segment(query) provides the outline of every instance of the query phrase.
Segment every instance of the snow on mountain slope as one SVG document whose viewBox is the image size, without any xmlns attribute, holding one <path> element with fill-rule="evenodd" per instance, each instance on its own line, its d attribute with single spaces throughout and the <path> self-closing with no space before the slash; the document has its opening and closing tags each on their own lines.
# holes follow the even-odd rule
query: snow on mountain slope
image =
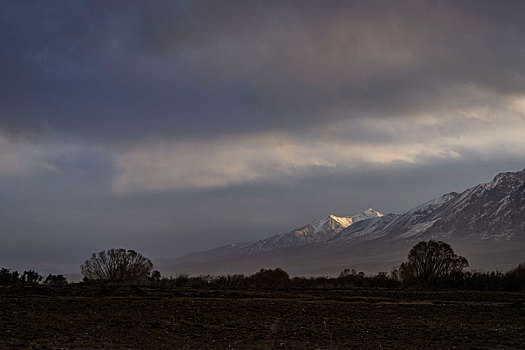
<svg viewBox="0 0 525 350">
<path fill-rule="evenodd" d="M 352 226 L 340 233 L 340 235 L 335 240 L 345 242 L 346 244 L 377 239 L 388 236 L 398 234 L 401 238 L 406 238 L 418 236 L 434 224 L 436 220 L 430 218 L 431 214 L 450 201 L 456 198 L 460 195 L 456 193 L 450 193 L 433 199 L 410 210 L 401 215 L 397 214 L 389 214 L 376 220 L 369 220 L 359 225 Z"/>
<path fill-rule="evenodd" d="M 360 221 L 375 217 L 382 217 L 383 214 L 370 208 L 363 212 L 347 216 L 339 217 L 332 214 L 325 218 L 315 220 L 310 224 L 313 228 L 315 233 L 330 229 L 338 233 L 339 232 L 353 224 Z"/>
<path fill-rule="evenodd" d="M 331 214 L 324 218 L 315 220 L 311 223 L 286 233 L 274 236 L 254 242 L 242 248 L 246 252 L 267 251 L 277 249 L 294 247 L 323 242 L 332 238 L 340 232 L 358 222 L 372 218 L 384 216 L 379 212 L 369 208 L 363 212 L 347 216 L 338 216 Z"/>
<path fill-rule="evenodd" d="M 280 267 L 294 271 L 336 271 L 342 266 L 360 266 L 358 264 L 390 261 L 397 263 L 406 256 L 407 250 L 418 241 L 432 239 L 443 240 L 462 250 L 467 258 L 472 257 L 474 262 L 473 267 L 494 266 L 509 267 L 525 259 L 525 177 L 525 170 L 499 174 L 490 182 L 471 187 L 460 193 L 452 192 L 428 201 L 401 214 L 384 215 L 371 209 L 358 214 L 343 216 L 330 215 L 289 232 L 253 242 L 223 246 L 206 252 L 193 253 L 176 260 L 172 267 L 205 273 L 211 269 L 216 272 L 244 271 L 253 267 Z"/>
<path fill-rule="evenodd" d="M 305 246 L 312 244 L 324 242 L 333 237 L 347 227 L 368 219 L 381 217 L 384 215 L 370 208 L 360 213 L 354 214 L 347 216 L 338 216 L 331 214 L 326 217 L 315 220 L 311 223 L 293 230 L 290 232 L 273 236 L 253 242 L 249 242 L 235 243 L 222 246 L 206 251 L 200 252 L 194 252 L 180 258 L 171 261 L 171 263 L 178 263 L 180 262 L 196 264 L 210 261 L 235 258 L 236 257 L 261 252 L 266 252 L 278 249 Z M 164 265 L 171 264 L 169 260 L 159 260 L 159 265 Z"/>
<path fill-rule="evenodd" d="M 513 173 L 505 173 L 497 175 L 493 181 L 472 187 L 461 193 L 452 192 L 436 198 L 414 208 L 400 215 L 386 216 L 370 227 L 355 225 L 347 228 L 338 235 L 337 239 L 348 243 L 363 240 L 371 240 L 382 238 L 391 240 L 400 239 L 418 240 L 426 238 L 458 240 L 471 236 L 475 239 L 504 239 L 508 240 L 518 237 L 525 238 L 525 170 Z"/>
<path fill-rule="evenodd" d="M 452 201 L 431 217 L 438 220 L 433 226 L 429 228 L 426 234 L 438 237 L 449 237 L 454 240 L 469 236 L 475 239 L 490 240 L 515 240 L 525 239 L 525 170 L 512 173 L 503 173 L 496 176 L 492 182 L 475 186 L 464 191 L 456 200 Z"/>
</svg>

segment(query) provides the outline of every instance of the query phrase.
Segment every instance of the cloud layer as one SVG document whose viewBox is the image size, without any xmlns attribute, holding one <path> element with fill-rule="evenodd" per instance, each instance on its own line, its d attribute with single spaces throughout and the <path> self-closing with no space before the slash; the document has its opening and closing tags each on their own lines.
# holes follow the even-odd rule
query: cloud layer
<svg viewBox="0 0 525 350">
<path fill-rule="evenodd" d="M 49 256 L 77 256 L 108 245 L 141 245 L 153 255 L 169 255 L 168 246 L 177 254 L 235 240 L 248 240 L 284 227 L 291 228 L 328 211 L 358 211 L 370 206 L 386 211 L 401 211 L 435 194 L 488 180 L 497 172 L 523 168 L 525 163 L 525 39 L 525 2 L 457 1 L 249 1 L 127 1 L 97 2 L 89 1 L 38 3 L 14 1 L 0 2 L 0 218 L 4 224 L 0 236 L 5 245 L 0 251 L 12 261 L 49 261 Z"/>
<path fill-rule="evenodd" d="M 345 125 L 339 126 L 338 132 L 327 132 L 302 138 L 287 134 L 255 134 L 219 139 L 179 142 L 159 142 L 152 144 L 140 144 L 118 156 L 117 166 L 120 171 L 114 182 L 114 190 L 118 193 L 140 190 L 175 190 L 179 189 L 226 187 L 253 181 L 278 182 L 283 177 L 306 173 L 314 169 L 333 168 L 352 170 L 378 166 L 387 169 L 390 165 L 435 163 L 444 160 L 469 158 L 474 155 L 490 159 L 504 156 L 525 157 L 525 123 L 517 116 L 503 120 L 493 119 L 483 120 L 483 114 L 472 114 L 455 120 L 459 125 L 458 130 L 442 131 L 448 128 L 447 121 L 423 118 L 417 123 L 413 120 L 395 121 L 353 121 L 349 128 L 356 129 L 378 140 L 371 143 L 368 139 L 343 137 Z"/>
<path fill-rule="evenodd" d="M 314 125 L 356 118 L 395 118 L 439 112 L 444 114 L 482 104 L 497 104 L 508 97 L 525 94 L 523 40 L 525 29 L 520 16 L 524 9 L 522 2 L 511 2 L 503 6 L 488 2 L 375 2 L 371 4 L 356 2 L 252 2 L 234 1 L 218 4 L 211 2 L 126 2 L 107 4 L 88 2 L 69 4 L 33 4 L 3 1 L 0 33 L 3 83 L 1 125 L 11 130 L 35 129 L 67 133 L 98 140 L 132 139 L 154 136 L 188 138 L 260 130 L 303 131 Z"/>
</svg>

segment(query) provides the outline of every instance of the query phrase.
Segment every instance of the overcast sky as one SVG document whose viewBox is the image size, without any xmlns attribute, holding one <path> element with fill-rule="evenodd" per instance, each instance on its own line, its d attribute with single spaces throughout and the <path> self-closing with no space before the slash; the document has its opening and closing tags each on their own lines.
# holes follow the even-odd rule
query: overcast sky
<svg viewBox="0 0 525 350">
<path fill-rule="evenodd" d="M 78 272 L 80 263 L 93 252 L 114 247 L 133 248 L 151 258 L 168 258 L 237 241 L 248 241 L 287 231 L 330 213 L 342 215 L 373 208 L 384 213 L 399 213 L 434 197 L 491 180 L 499 172 L 525 169 L 525 1 L 68 1 L 0 1 L 0 266 L 15 269 L 35 268 L 42 272 Z"/>
</svg>

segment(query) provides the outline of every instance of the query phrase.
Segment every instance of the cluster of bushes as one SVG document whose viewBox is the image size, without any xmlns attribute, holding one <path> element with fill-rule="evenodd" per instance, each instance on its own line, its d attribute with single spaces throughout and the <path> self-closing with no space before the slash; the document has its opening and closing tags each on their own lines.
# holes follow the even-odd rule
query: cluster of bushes
<svg viewBox="0 0 525 350">
<path fill-rule="evenodd" d="M 513 269 L 505 273 L 499 272 L 472 272 L 470 271 L 458 273 L 453 275 L 440 277 L 423 286 L 432 289 L 453 289 L 470 290 L 493 291 L 525 291 L 525 263 L 522 263 Z"/>
<path fill-rule="evenodd" d="M 292 290 L 325 289 L 380 288 L 389 289 L 411 288 L 424 289 L 447 289 L 493 291 L 525 291 L 525 264 L 521 264 L 507 273 L 495 272 L 460 272 L 452 275 L 437 277 L 428 282 L 409 280 L 402 280 L 397 269 L 389 273 L 381 272 L 375 275 L 366 275 L 362 272 L 346 269 L 337 277 L 296 277 L 290 278 L 286 272 L 279 268 L 267 270 L 263 269 L 251 276 L 246 276 L 239 274 L 223 276 L 190 276 L 183 274 L 176 277 L 158 279 L 154 281 L 150 280 L 149 285 L 170 288 L 225 289 L 285 289 Z"/>
<path fill-rule="evenodd" d="M 62 275 L 55 275 L 49 274 L 45 279 L 40 275 L 36 272 L 32 270 L 25 271 L 21 274 L 17 271 L 11 271 L 3 267 L 0 271 L 0 286 L 9 286 L 32 285 L 37 285 L 43 281 L 43 285 L 64 285 L 68 284 L 67 279 Z"/>
<path fill-rule="evenodd" d="M 167 278 L 163 278 L 154 283 L 155 286 L 168 287 L 174 288 L 178 287 L 212 289 L 296 289 L 300 290 L 309 289 L 337 289 L 360 288 L 401 288 L 401 282 L 394 275 L 381 272 L 376 275 L 367 276 L 362 272 L 357 273 L 355 270 L 344 270 L 337 278 L 329 277 L 296 277 L 290 278 L 288 273 L 279 268 L 274 269 L 262 269 L 258 272 L 249 276 L 245 276 L 241 274 L 222 276 L 189 276 L 186 274 L 182 274 L 176 277 Z"/>
<path fill-rule="evenodd" d="M 262 289 L 293 290 L 326 289 L 382 288 L 387 289 L 413 288 L 424 289 L 447 289 L 493 291 L 525 291 L 525 262 L 507 273 L 495 272 L 459 272 L 449 275 L 434 278 L 429 281 L 403 280 L 400 276 L 399 270 L 395 269 L 389 273 L 381 272 L 375 275 L 366 275 L 365 273 L 347 269 L 343 270 L 338 277 L 290 277 L 283 269 L 262 269 L 253 275 L 247 276 L 240 274 L 221 276 L 191 276 L 184 274 L 174 277 L 162 278 L 158 271 L 153 271 L 147 279 L 134 283 L 153 287 L 170 288 L 176 288 L 258 290 Z M 40 284 L 56 286 L 69 284 L 64 276 L 50 274 L 44 279 L 34 271 L 30 270 L 20 274 L 16 271 L 12 272 L 5 268 L 0 270 L 0 285 L 33 285 Z"/>
<path fill-rule="evenodd" d="M 246 276 L 239 274 L 223 276 L 212 276 L 208 275 L 200 276 L 190 276 L 186 274 L 182 274 L 176 277 L 164 278 L 149 281 L 151 285 L 157 286 L 174 288 L 179 287 L 193 288 L 212 289 L 280 289 L 289 288 L 290 284 L 290 278 L 288 274 L 279 267 L 274 270 L 268 270 L 262 269 L 254 275 Z"/>
</svg>

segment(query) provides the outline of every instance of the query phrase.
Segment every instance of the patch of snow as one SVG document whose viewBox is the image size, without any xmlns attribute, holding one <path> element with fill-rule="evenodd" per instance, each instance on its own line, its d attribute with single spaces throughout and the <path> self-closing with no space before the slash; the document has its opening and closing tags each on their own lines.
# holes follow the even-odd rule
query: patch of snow
<svg viewBox="0 0 525 350">
<path fill-rule="evenodd" d="M 510 195 L 508 195 L 504 197 L 497 203 L 501 205 L 499 207 L 494 214 L 494 216 L 497 216 L 502 209 L 510 203 Z"/>
<path fill-rule="evenodd" d="M 326 225 L 329 219 L 329 217 L 325 217 L 327 218 L 318 219 L 313 221 L 311 224 L 314 229 L 314 233 L 317 233 L 321 231 Z"/>
<path fill-rule="evenodd" d="M 436 222 L 440 219 L 435 219 L 437 220 L 433 220 L 421 223 L 414 225 L 407 231 L 399 236 L 399 237 L 406 238 L 410 238 L 418 235 L 425 232 L 427 230 Z"/>
<path fill-rule="evenodd" d="M 407 213 L 412 213 L 424 210 L 425 209 L 432 207 L 436 207 L 444 204 L 455 198 L 460 194 L 453 192 L 435 198 L 420 205 L 408 211 Z"/>
<path fill-rule="evenodd" d="M 317 233 L 325 229 L 329 229 L 334 231 L 338 233 L 339 232 L 353 224 L 361 221 L 376 217 L 380 217 L 384 215 L 383 214 L 370 208 L 360 213 L 354 214 L 347 216 L 338 216 L 331 214 L 325 218 L 315 220 L 310 224 L 314 229 L 313 234 Z"/>
<path fill-rule="evenodd" d="M 383 214 L 371 208 L 370 208 L 360 213 L 354 214 L 349 216 L 349 218 L 352 218 L 353 222 L 353 223 L 365 220 L 370 218 L 377 217 L 381 217 L 384 215 Z"/>
</svg>

